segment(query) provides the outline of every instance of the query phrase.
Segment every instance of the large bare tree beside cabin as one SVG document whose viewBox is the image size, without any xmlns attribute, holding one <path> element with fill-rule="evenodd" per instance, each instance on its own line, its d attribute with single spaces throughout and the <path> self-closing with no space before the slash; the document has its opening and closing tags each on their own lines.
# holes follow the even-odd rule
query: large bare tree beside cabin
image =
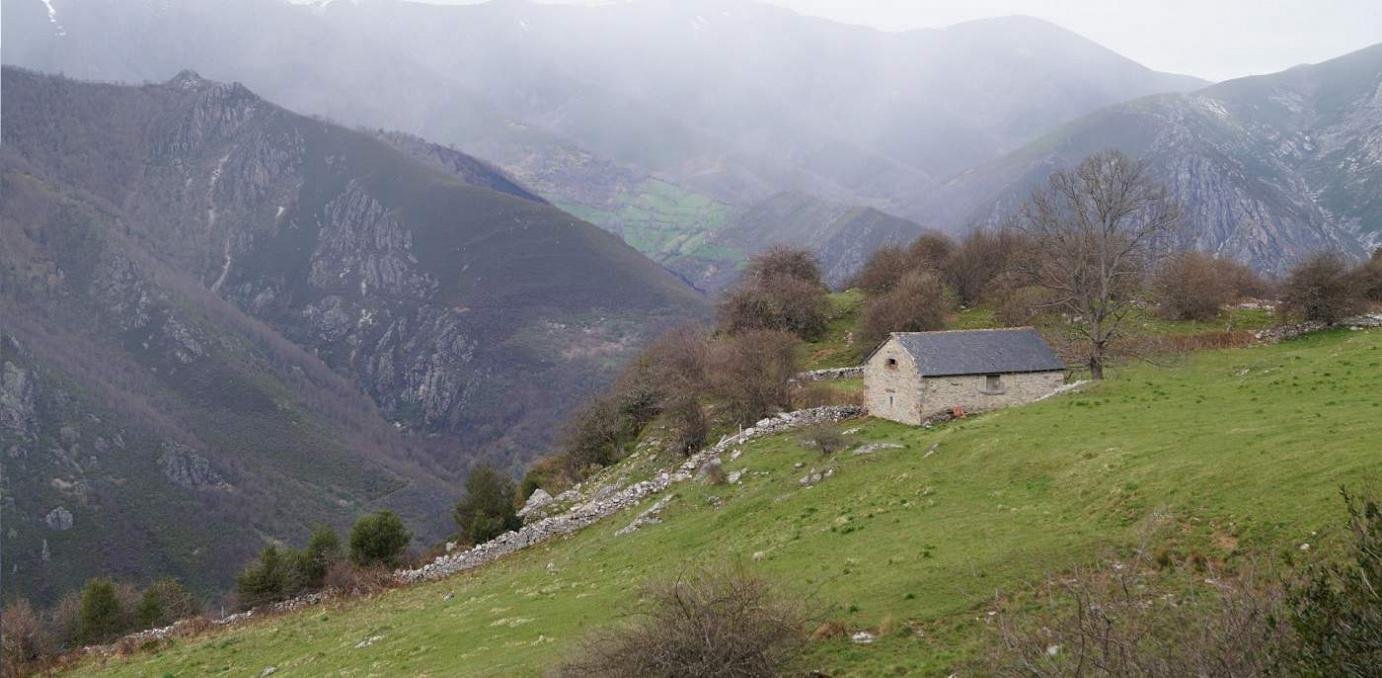
<svg viewBox="0 0 1382 678">
<path fill-rule="evenodd" d="M 1126 334 L 1126 321 L 1147 270 L 1153 261 L 1169 250 L 1181 222 L 1179 204 L 1171 198 L 1166 188 L 1151 179 L 1144 164 L 1117 151 L 1103 151 L 1086 158 L 1077 168 L 1052 173 L 1046 187 L 1035 191 L 1018 216 L 1020 228 L 1032 237 L 1037 256 L 1032 258 L 1036 282 L 1051 292 L 1049 306 L 1071 318 L 1073 329 L 1084 348 L 1085 357 L 1093 379 L 1102 379 L 1110 344 Z"/>
</svg>

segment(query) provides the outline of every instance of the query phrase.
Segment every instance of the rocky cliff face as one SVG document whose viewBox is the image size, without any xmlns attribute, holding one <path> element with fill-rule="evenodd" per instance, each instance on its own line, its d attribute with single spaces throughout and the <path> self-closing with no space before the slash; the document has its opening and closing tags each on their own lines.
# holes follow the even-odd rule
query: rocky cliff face
<svg viewBox="0 0 1382 678">
<path fill-rule="evenodd" d="M 1331 61 L 1274 74 L 1226 82 L 1191 94 L 1147 97 L 1100 111 L 1061 129 L 1009 157 L 962 174 L 919 202 L 916 212 L 947 222 L 997 223 L 1055 168 L 1071 166 L 1089 153 L 1111 146 L 1143 159 L 1184 204 L 1189 242 L 1201 249 L 1233 257 L 1264 270 L 1280 272 L 1301 256 L 1318 249 L 1336 249 L 1360 255 L 1382 241 L 1382 68 L 1382 46 L 1375 46 Z"/>
<path fill-rule="evenodd" d="M 424 164 L 375 137 L 288 113 L 239 85 L 211 82 L 187 72 L 164 84 L 129 87 L 85 83 L 5 69 L 1 253 L 6 351 L 0 366 L 0 448 L 9 450 L 4 493 L 34 525 L 6 520 L 17 532 L 16 580 L 35 597 L 49 597 L 95 572 L 129 575 L 168 571 L 209 587 L 221 586 L 264 538 L 299 538 L 316 520 L 343 523 L 368 506 L 382 503 L 402 510 L 424 538 L 441 535 L 458 478 L 476 457 L 514 464 L 543 452 L 556 424 L 579 395 L 607 380 L 619 359 L 662 325 L 703 313 L 702 299 L 618 239 L 549 206 L 508 178 L 463 154 L 407 139 L 431 158 Z M 171 526 L 190 505 L 208 516 L 199 530 Z M 103 548 L 117 554 L 109 563 L 93 562 Z M 46 520 L 60 506 L 71 518 Z M 50 524 L 70 525 L 54 536 Z"/>
</svg>

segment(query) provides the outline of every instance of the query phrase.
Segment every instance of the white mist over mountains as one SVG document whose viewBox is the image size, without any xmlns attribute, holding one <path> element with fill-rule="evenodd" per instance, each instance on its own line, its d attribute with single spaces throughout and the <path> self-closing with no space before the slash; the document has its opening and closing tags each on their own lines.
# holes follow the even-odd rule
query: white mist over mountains
<svg viewBox="0 0 1382 678">
<path fill-rule="evenodd" d="M 1214 81 L 1275 72 L 1300 64 L 1317 62 L 1382 41 L 1382 3 L 1371 0 L 1166 0 L 1148 1 L 1052 0 L 764 0 L 807 15 L 889 31 L 901 31 L 944 27 L 967 21 L 1013 15 L 1030 15 L 1058 24 L 1156 70 L 1190 75 Z M 621 0 L 540 0 L 545 3 L 595 5 L 621 4 Z M 440 4 L 475 4 L 483 0 L 422 0 Z M 680 4 L 696 0 L 672 0 Z"/>
</svg>

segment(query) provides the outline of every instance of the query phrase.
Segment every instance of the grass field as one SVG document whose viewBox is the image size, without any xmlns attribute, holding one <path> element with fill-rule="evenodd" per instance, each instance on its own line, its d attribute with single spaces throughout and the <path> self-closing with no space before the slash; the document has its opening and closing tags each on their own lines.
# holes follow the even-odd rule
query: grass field
<svg viewBox="0 0 1382 678">
<path fill-rule="evenodd" d="M 853 442 L 896 442 L 905 448 L 823 459 L 789 434 L 755 441 L 726 469 L 747 471 L 740 486 L 679 485 L 662 523 L 619 538 L 614 533 L 634 517 L 624 514 L 565 539 L 537 547 L 467 575 L 262 621 L 106 664 L 88 663 L 76 673 L 133 676 L 257 675 L 271 665 L 278 675 L 540 675 L 592 628 L 613 623 L 638 604 L 637 583 L 704 565 L 736 560 L 816 603 L 823 615 L 854 629 L 874 629 L 889 617 L 903 630 L 862 646 L 839 640 L 812 644 L 802 663 L 833 675 L 945 675 L 983 642 L 985 612 L 995 596 L 1028 590 L 1046 575 L 1089 561 L 1105 549 L 1127 547 L 1151 514 L 1166 512 L 1175 523 L 1165 547 L 1221 562 L 1276 558 L 1306 541 L 1327 550 L 1341 513 L 1337 487 L 1378 488 L 1382 466 L 1382 332 L 1338 331 L 1268 347 L 1194 354 L 1176 367 L 1132 366 L 1115 370 L 1108 381 L 1065 396 L 924 431 L 874 419 L 847 423 Z M 837 473 L 813 488 L 798 485 L 806 469 L 830 465 Z"/>
</svg>

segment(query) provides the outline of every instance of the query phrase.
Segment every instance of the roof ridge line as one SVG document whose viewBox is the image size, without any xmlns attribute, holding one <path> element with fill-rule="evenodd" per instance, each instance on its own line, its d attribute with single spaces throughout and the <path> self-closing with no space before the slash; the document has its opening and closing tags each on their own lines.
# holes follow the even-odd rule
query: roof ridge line
<svg viewBox="0 0 1382 678">
<path fill-rule="evenodd" d="M 939 334 L 946 333 L 969 333 L 992 332 L 1027 330 L 1036 330 L 1035 326 L 1021 326 L 1017 327 L 989 328 L 962 329 L 903 332 L 889 332 L 890 336 Z"/>
</svg>

